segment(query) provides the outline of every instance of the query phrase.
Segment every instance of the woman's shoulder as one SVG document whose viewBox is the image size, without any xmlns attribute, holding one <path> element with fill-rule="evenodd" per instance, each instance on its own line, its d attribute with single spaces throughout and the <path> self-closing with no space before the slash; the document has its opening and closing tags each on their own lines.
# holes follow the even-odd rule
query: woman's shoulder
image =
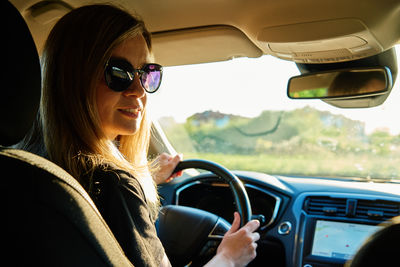
<svg viewBox="0 0 400 267">
<path fill-rule="evenodd" d="M 115 189 L 122 190 L 128 189 L 131 191 L 135 191 L 140 194 L 143 194 L 143 191 L 139 182 L 133 175 L 126 171 L 111 165 L 103 165 L 95 168 L 92 173 L 91 181 L 91 186 L 98 195 L 101 191 L 103 192 L 109 190 Z"/>
<path fill-rule="evenodd" d="M 92 188 L 95 185 L 99 186 L 100 185 L 105 185 L 108 187 L 112 185 L 114 185 L 115 186 L 119 184 L 121 179 L 121 175 L 119 174 L 117 169 L 113 168 L 110 166 L 99 166 L 88 172 L 89 180 Z"/>
</svg>

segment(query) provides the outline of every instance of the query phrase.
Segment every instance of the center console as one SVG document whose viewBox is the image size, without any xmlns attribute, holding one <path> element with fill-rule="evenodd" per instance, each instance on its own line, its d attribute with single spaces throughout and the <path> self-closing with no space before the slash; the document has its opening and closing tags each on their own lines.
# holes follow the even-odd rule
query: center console
<svg viewBox="0 0 400 267">
<path fill-rule="evenodd" d="M 307 196 L 303 198 L 299 223 L 296 258 L 297 258 L 295 266 L 306 267 L 342 267 L 347 261 L 352 259 L 364 242 L 373 234 L 383 228 L 382 223 L 388 220 L 397 214 L 399 210 L 399 203 L 395 201 L 371 199 L 358 195 L 341 197 L 344 196 L 337 194 L 338 197 L 333 197 L 331 193 L 331 196 Z"/>
</svg>

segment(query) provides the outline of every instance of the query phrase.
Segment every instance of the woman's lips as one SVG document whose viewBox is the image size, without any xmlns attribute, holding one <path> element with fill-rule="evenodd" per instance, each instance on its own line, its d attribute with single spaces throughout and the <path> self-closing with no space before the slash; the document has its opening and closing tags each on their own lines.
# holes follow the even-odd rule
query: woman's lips
<svg viewBox="0 0 400 267">
<path fill-rule="evenodd" d="M 122 109 L 118 109 L 118 111 L 124 115 L 129 117 L 132 118 L 138 118 L 140 113 L 140 110 L 139 109 L 129 108 L 124 108 Z"/>
</svg>

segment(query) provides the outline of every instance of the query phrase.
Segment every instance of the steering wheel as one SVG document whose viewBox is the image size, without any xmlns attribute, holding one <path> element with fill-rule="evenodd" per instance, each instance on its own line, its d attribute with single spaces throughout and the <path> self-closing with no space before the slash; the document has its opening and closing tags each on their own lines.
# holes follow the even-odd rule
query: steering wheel
<svg viewBox="0 0 400 267">
<path fill-rule="evenodd" d="M 230 224 L 224 219 L 214 214 L 198 209 L 183 206 L 167 205 L 161 209 L 157 225 L 158 235 L 173 266 L 184 266 L 190 262 L 194 263 L 203 264 L 213 256 L 223 236 L 230 228 Z M 240 222 L 241 226 L 245 225 L 252 217 L 250 202 L 247 193 L 243 184 L 234 174 L 224 167 L 216 163 L 205 160 L 191 159 L 193 160 L 185 160 L 179 163 L 174 171 L 175 172 L 186 169 L 193 168 L 206 170 L 212 172 L 228 184 L 234 198 L 236 209 L 240 215 L 241 220 Z"/>
</svg>

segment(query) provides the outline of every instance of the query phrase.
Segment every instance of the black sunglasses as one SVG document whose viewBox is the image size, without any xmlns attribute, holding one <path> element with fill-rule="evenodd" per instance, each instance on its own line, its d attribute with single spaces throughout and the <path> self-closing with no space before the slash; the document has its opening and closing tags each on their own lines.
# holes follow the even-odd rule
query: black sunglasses
<svg viewBox="0 0 400 267">
<path fill-rule="evenodd" d="M 125 91 L 129 88 L 133 81 L 135 77 L 135 72 L 139 76 L 140 82 L 145 91 L 149 93 L 155 93 L 159 88 L 161 83 L 162 77 L 163 68 L 161 65 L 153 63 L 146 64 L 140 69 L 134 69 L 132 65 L 127 60 L 120 58 L 110 58 L 106 64 L 104 73 L 106 82 L 108 87 L 114 91 L 119 92 Z"/>
</svg>

